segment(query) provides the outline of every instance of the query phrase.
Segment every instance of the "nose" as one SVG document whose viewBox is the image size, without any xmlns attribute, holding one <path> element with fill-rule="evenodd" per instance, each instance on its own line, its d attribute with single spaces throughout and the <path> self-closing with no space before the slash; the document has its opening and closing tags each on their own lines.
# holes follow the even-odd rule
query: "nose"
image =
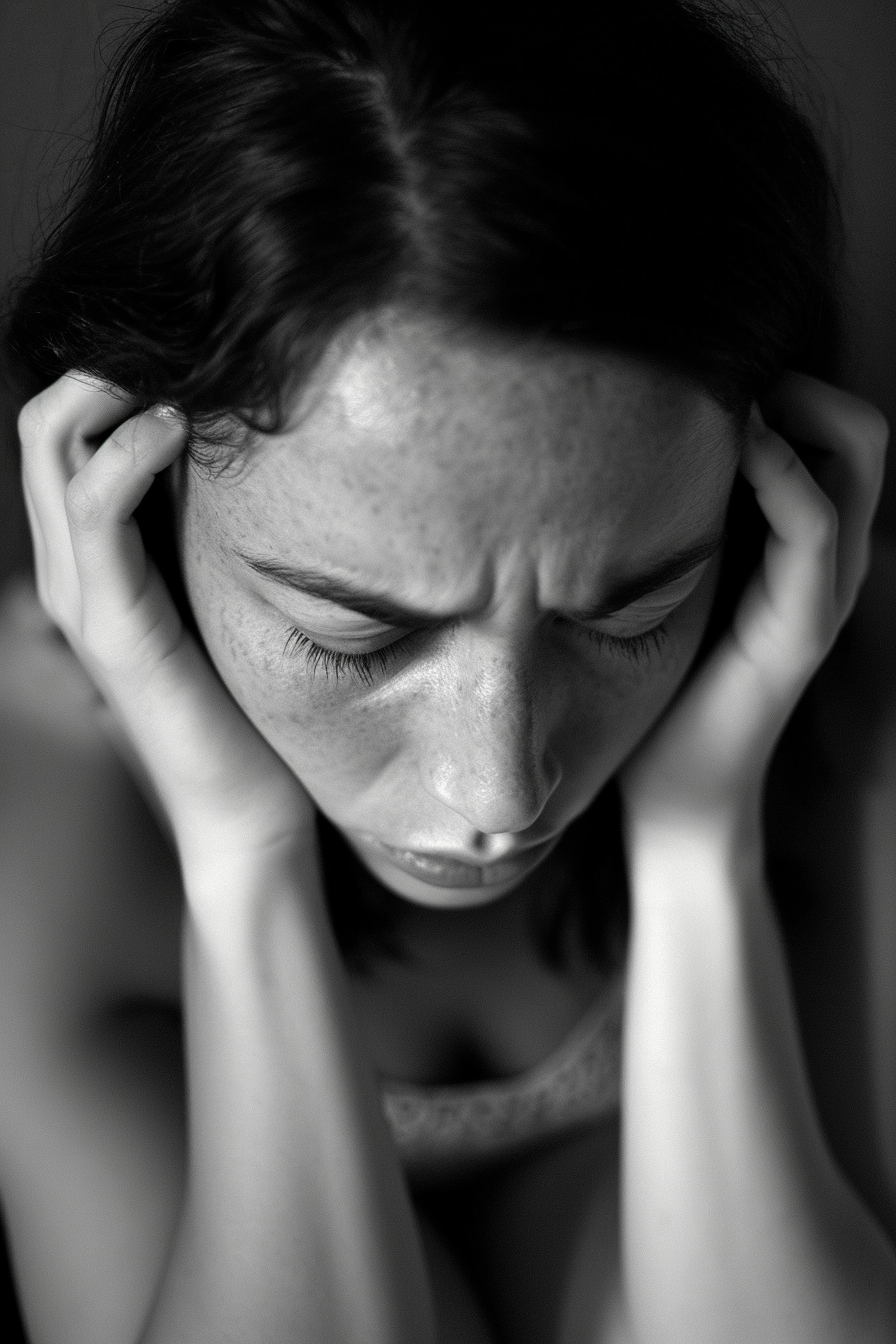
<svg viewBox="0 0 896 1344">
<path fill-rule="evenodd" d="M 467 647 L 457 661 L 455 673 L 429 706 L 430 724 L 421 771 L 425 789 L 483 834 L 520 833 L 535 822 L 561 778 L 562 768 L 550 749 L 547 707 L 540 705 L 531 665 L 524 653 L 510 654 L 488 649 L 477 659 Z"/>
</svg>

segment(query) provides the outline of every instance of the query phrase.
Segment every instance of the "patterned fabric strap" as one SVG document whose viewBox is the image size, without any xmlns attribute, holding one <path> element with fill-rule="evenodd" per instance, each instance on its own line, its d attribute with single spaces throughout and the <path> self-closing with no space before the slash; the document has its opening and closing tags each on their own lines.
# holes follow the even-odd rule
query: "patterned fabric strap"
<svg viewBox="0 0 896 1344">
<path fill-rule="evenodd" d="M 382 1106 L 404 1166 L 411 1174 L 455 1174 L 517 1154 L 533 1145 L 611 1114 L 619 1107 L 623 986 L 621 977 L 606 988 L 560 1047 L 532 1069 L 515 1077 L 474 1084 L 430 1087 L 381 1080 Z"/>
</svg>

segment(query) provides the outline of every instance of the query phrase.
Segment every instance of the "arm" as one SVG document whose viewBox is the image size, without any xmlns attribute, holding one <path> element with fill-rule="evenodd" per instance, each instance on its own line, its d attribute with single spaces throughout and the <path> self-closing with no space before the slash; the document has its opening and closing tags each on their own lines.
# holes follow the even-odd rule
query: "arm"
<svg viewBox="0 0 896 1344">
<path fill-rule="evenodd" d="M 636 893 L 626 1036 L 623 1228 L 627 1299 L 637 1344 L 687 1339 L 695 1344 L 749 1344 L 784 1338 L 791 1344 L 886 1344 L 896 1333 L 896 1254 L 831 1157 L 818 1124 L 804 1069 L 778 932 L 761 873 L 737 851 L 702 836 L 680 834 L 644 840 L 632 882 Z"/>
<path fill-rule="evenodd" d="M 147 562 L 132 514 L 154 477 L 179 455 L 185 438 L 179 421 L 148 414 L 126 419 L 133 409 L 120 395 L 82 376 L 66 376 L 29 404 L 20 422 L 26 495 L 41 599 L 112 706 L 178 848 L 188 901 L 184 945 L 188 1072 L 189 1145 L 184 1203 L 149 1317 L 124 1344 L 224 1344 L 228 1341 L 424 1344 L 434 1339 L 433 1314 L 414 1217 L 354 1026 L 347 989 L 323 903 L 311 804 L 298 782 L 235 705 L 182 625 L 156 571 Z M 88 445 L 109 433 L 96 452 Z"/>
<path fill-rule="evenodd" d="M 760 1344 L 777 1339 L 793 1344 L 884 1344 L 896 1337 L 896 1252 L 834 1162 L 818 1124 L 801 1053 L 780 940 L 764 879 L 760 818 L 763 775 L 772 747 L 798 697 L 852 606 L 864 571 L 868 528 L 879 482 L 884 435 L 860 403 L 810 379 L 794 377 L 778 413 L 793 435 L 826 448 L 809 473 L 782 439 L 758 426 L 743 465 L 771 526 L 763 569 L 746 593 L 731 634 L 700 669 L 670 714 L 629 766 L 624 781 L 633 914 L 625 1047 L 623 1149 L 623 1279 L 629 1337 L 638 1344 Z"/>
<path fill-rule="evenodd" d="M 351 1005 L 320 891 L 312 835 L 291 848 L 186 875 L 188 909 L 184 953 L 189 1105 L 188 1182 L 176 1240 L 142 1344 L 266 1340 L 414 1344 L 434 1338 L 422 1254 L 412 1212 L 370 1074 L 355 1034 Z"/>
</svg>

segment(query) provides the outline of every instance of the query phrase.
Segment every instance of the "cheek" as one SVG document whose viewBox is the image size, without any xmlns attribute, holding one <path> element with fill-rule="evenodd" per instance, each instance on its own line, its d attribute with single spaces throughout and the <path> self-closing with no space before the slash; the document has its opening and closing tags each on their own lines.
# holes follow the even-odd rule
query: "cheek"
<svg viewBox="0 0 896 1344">
<path fill-rule="evenodd" d="M 284 652 L 290 627 L 285 619 L 273 617 L 266 605 L 230 589 L 225 599 L 203 601 L 196 618 L 215 667 L 231 694 L 253 724 L 308 789 L 317 802 L 326 808 L 328 800 L 362 792 L 386 767 L 403 735 L 396 709 L 372 712 L 363 687 L 353 688 L 343 677 L 337 682 L 320 671 L 311 675 L 301 655 Z"/>
<path fill-rule="evenodd" d="M 345 695 L 342 683 L 334 695 L 334 684 L 320 675 L 312 679 L 300 657 L 285 654 L 290 623 L 255 595 L 242 589 L 216 561 L 215 530 L 206 526 L 201 511 L 185 509 L 179 538 L 181 565 L 190 602 L 208 652 L 223 682 L 247 717 L 324 808 L 329 797 L 348 796 L 364 790 L 388 761 L 396 737 L 396 725 L 366 711 L 362 696 Z"/>
<path fill-rule="evenodd" d="M 193 570 L 189 590 L 199 626 L 220 676 L 249 719 L 307 788 L 320 807 L 332 816 L 345 815 L 354 800 L 377 796 L 388 778 L 397 786 L 406 774 L 401 755 L 421 731 L 421 712 L 428 722 L 440 709 L 427 694 L 420 697 L 392 685 L 373 691 L 349 680 L 310 674 L 301 655 L 285 654 L 289 623 L 252 595 L 238 589 L 222 575 Z M 715 589 L 715 575 L 708 575 L 668 623 L 668 638 L 654 654 L 639 662 L 610 657 L 596 646 L 575 660 L 574 693 L 562 692 L 550 736 L 570 780 L 592 788 L 611 774 L 664 711 L 687 673 L 705 628 Z M 554 664 L 550 677 L 556 689 L 558 666 Z"/>
<path fill-rule="evenodd" d="M 554 739 L 566 769 L 599 768 L 602 778 L 609 777 L 662 714 L 684 678 L 692 656 L 691 642 L 684 631 L 671 628 L 661 647 L 642 660 L 629 662 L 622 656 L 598 652 L 587 660 L 587 669 L 577 677 L 575 694 L 571 699 L 572 712 L 567 712 Z"/>
</svg>

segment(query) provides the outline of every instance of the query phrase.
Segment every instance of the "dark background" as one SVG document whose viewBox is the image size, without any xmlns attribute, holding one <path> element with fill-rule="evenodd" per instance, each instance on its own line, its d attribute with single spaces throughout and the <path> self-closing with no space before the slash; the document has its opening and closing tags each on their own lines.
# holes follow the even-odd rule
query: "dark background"
<svg viewBox="0 0 896 1344">
<path fill-rule="evenodd" d="M 834 161 L 846 216 L 851 347 L 837 378 L 841 385 L 879 405 L 896 430 L 896 0 L 729 0 L 734 8 L 747 3 L 785 36 L 789 49 L 808 64 L 812 112 Z M 25 264 L 39 223 L 65 186 L 67 167 L 88 136 L 93 89 L 116 39 L 146 5 L 125 4 L 120 0 L 0 0 L 0 286 Z M 0 380 L 0 582 L 11 573 L 29 568 L 30 554 L 15 468 L 15 405 Z M 892 454 L 878 525 L 896 542 L 896 472 Z M 14 1308 L 0 1237 L 0 1330 Z"/>
</svg>

